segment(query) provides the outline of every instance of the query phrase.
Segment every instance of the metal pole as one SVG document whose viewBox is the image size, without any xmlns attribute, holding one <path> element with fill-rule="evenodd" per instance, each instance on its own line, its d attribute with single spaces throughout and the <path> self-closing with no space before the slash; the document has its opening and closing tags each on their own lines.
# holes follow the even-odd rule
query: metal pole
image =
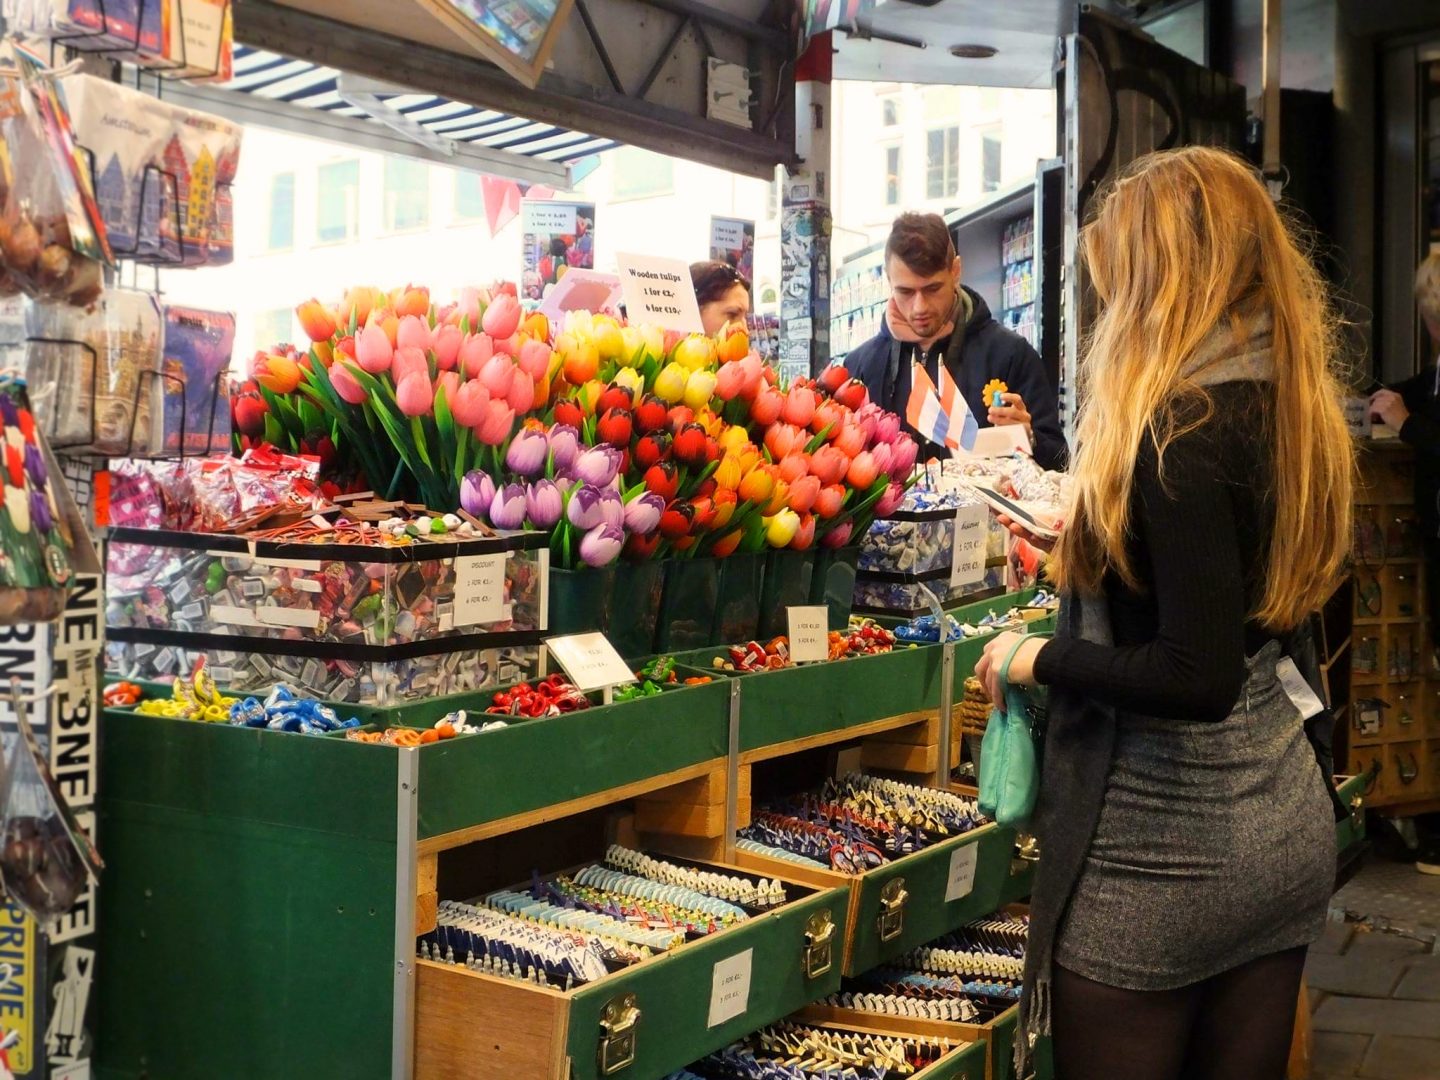
<svg viewBox="0 0 1440 1080">
<path fill-rule="evenodd" d="M 942 653 L 939 726 L 939 742 L 935 783 L 937 788 L 944 789 L 948 787 L 951 767 L 950 757 L 955 655 L 955 642 L 947 639 L 942 645 Z"/>
<path fill-rule="evenodd" d="M 417 883 L 418 749 L 399 749 L 398 755 L 396 805 L 396 856 L 393 1005 L 392 1010 L 392 1077 L 407 1080 L 413 1075 L 414 1055 L 416 920 Z"/>
<path fill-rule="evenodd" d="M 736 834 L 738 830 L 738 797 L 740 757 L 741 679 L 730 679 L 725 812 L 724 858 L 727 863 L 734 863 Z"/>
<path fill-rule="evenodd" d="M 1262 114 L 1263 118 L 1263 172 L 1273 198 L 1278 200 L 1282 190 L 1281 133 L 1281 98 L 1282 0 L 1265 0 L 1263 14 Z"/>
</svg>

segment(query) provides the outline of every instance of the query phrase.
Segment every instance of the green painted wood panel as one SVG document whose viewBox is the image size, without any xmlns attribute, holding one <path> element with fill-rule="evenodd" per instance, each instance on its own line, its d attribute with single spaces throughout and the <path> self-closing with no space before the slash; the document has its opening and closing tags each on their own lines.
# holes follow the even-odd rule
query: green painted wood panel
<svg viewBox="0 0 1440 1080">
<path fill-rule="evenodd" d="M 978 1042 L 951 1053 L 933 1066 L 916 1075 L 915 1080 L 984 1080 L 986 1065 L 986 1045 L 982 1042 Z"/>
<path fill-rule="evenodd" d="M 760 1027 L 784 1017 L 809 1002 L 838 990 L 841 976 L 841 943 L 844 938 L 848 889 L 823 890 L 780 911 L 754 919 L 743 926 L 640 965 L 625 975 L 576 991 L 571 1009 L 568 1042 L 572 1063 L 572 1080 L 598 1080 L 599 1022 L 605 1004 L 623 992 L 635 993 L 641 1017 L 637 1030 L 637 1061 L 620 1075 L 640 1080 L 664 1076 Z M 753 950 L 750 990 L 745 1012 L 712 1028 L 708 1024 L 712 982 L 716 965 L 747 950 Z M 802 969 L 804 931 L 811 914 L 828 909 L 836 929 L 832 971 L 816 979 L 806 979 Z"/>
</svg>

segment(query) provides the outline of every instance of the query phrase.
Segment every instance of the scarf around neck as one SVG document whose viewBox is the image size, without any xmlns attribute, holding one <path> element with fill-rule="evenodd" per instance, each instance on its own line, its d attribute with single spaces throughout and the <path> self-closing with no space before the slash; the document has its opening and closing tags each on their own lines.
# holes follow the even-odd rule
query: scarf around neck
<svg viewBox="0 0 1440 1080">
<path fill-rule="evenodd" d="M 934 342 L 947 341 L 952 337 L 957 326 L 967 324 L 973 314 L 975 304 L 963 287 L 958 287 L 956 300 L 949 317 L 936 336 Z M 919 345 L 922 341 L 899 309 L 892 294 L 888 302 L 885 315 L 887 326 L 893 338 L 903 343 Z"/>
</svg>

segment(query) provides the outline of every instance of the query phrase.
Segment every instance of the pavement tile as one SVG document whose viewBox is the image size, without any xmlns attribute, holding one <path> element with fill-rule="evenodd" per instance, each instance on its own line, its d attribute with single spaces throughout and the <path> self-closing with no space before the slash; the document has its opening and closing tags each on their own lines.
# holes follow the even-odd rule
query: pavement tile
<svg viewBox="0 0 1440 1080">
<path fill-rule="evenodd" d="M 1306 983 L 1310 988 L 1345 996 L 1389 998 L 1406 971 L 1405 962 L 1353 952 L 1343 955 L 1320 955 L 1308 957 L 1305 972 Z"/>
<path fill-rule="evenodd" d="M 1406 968 L 1403 978 L 1393 992 L 1392 997 L 1405 1000 L 1440 1001 L 1440 956 L 1426 955 L 1411 961 Z"/>
<path fill-rule="evenodd" d="M 1440 1080 L 1440 1038 L 1426 1038 L 1379 1035 L 1373 1041 L 1366 1053 L 1358 1076 L 1380 1080 Z"/>
<path fill-rule="evenodd" d="M 1357 932 L 1346 951 L 1346 956 L 1361 956 L 1378 961 L 1387 960 L 1401 960 L 1427 953 L 1429 947 L 1424 943 L 1413 939 L 1392 934 L 1373 932 Z"/>
<path fill-rule="evenodd" d="M 1310 955 L 1334 955 L 1343 953 L 1354 935 L 1354 925 L 1341 921 L 1331 920 L 1326 923 L 1325 929 L 1320 939 L 1310 946 Z"/>
<path fill-rule="evenodd" d="M 1362 1061 L 1371 1041 L 1371 1036 L 1367 1034 L 1355 1034 L 1320 1031 L 1313 1035 L 1312 1059 L 1317 1073 L 1321 1071 L 1328 1075 L 1347 1077 L 1354 1076 Z"/>
<path fill-rule="evenodd" d="M 1422 1038 L 1433 1037 L 1440 1032 L 1440 1002 L 1416 1001 L 1397 1001 L 1374 998 L 1333 996 L 1328 998 L 1315 1013 L 1313 1024 L 1315 1031 L 1381 1034 Z"/>
</svg>

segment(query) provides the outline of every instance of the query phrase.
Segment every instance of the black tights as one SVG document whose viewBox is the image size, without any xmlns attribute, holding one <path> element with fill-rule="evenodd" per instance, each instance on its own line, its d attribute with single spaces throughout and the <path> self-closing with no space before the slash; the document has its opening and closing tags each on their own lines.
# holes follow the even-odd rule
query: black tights
<svg viewBox="0 0 1440 1080">
<path fill-rule="evenodd" d="M 1301 947 L 1261 957 L 1204 981 L 1175 990 L 1154 992 L 1118 989 L 1090 980 L 1056 965 L 1054 970 L 1052 1020 L 1056 1080 L 1284 1080 L 1307 948 Z"/>
</svg>

